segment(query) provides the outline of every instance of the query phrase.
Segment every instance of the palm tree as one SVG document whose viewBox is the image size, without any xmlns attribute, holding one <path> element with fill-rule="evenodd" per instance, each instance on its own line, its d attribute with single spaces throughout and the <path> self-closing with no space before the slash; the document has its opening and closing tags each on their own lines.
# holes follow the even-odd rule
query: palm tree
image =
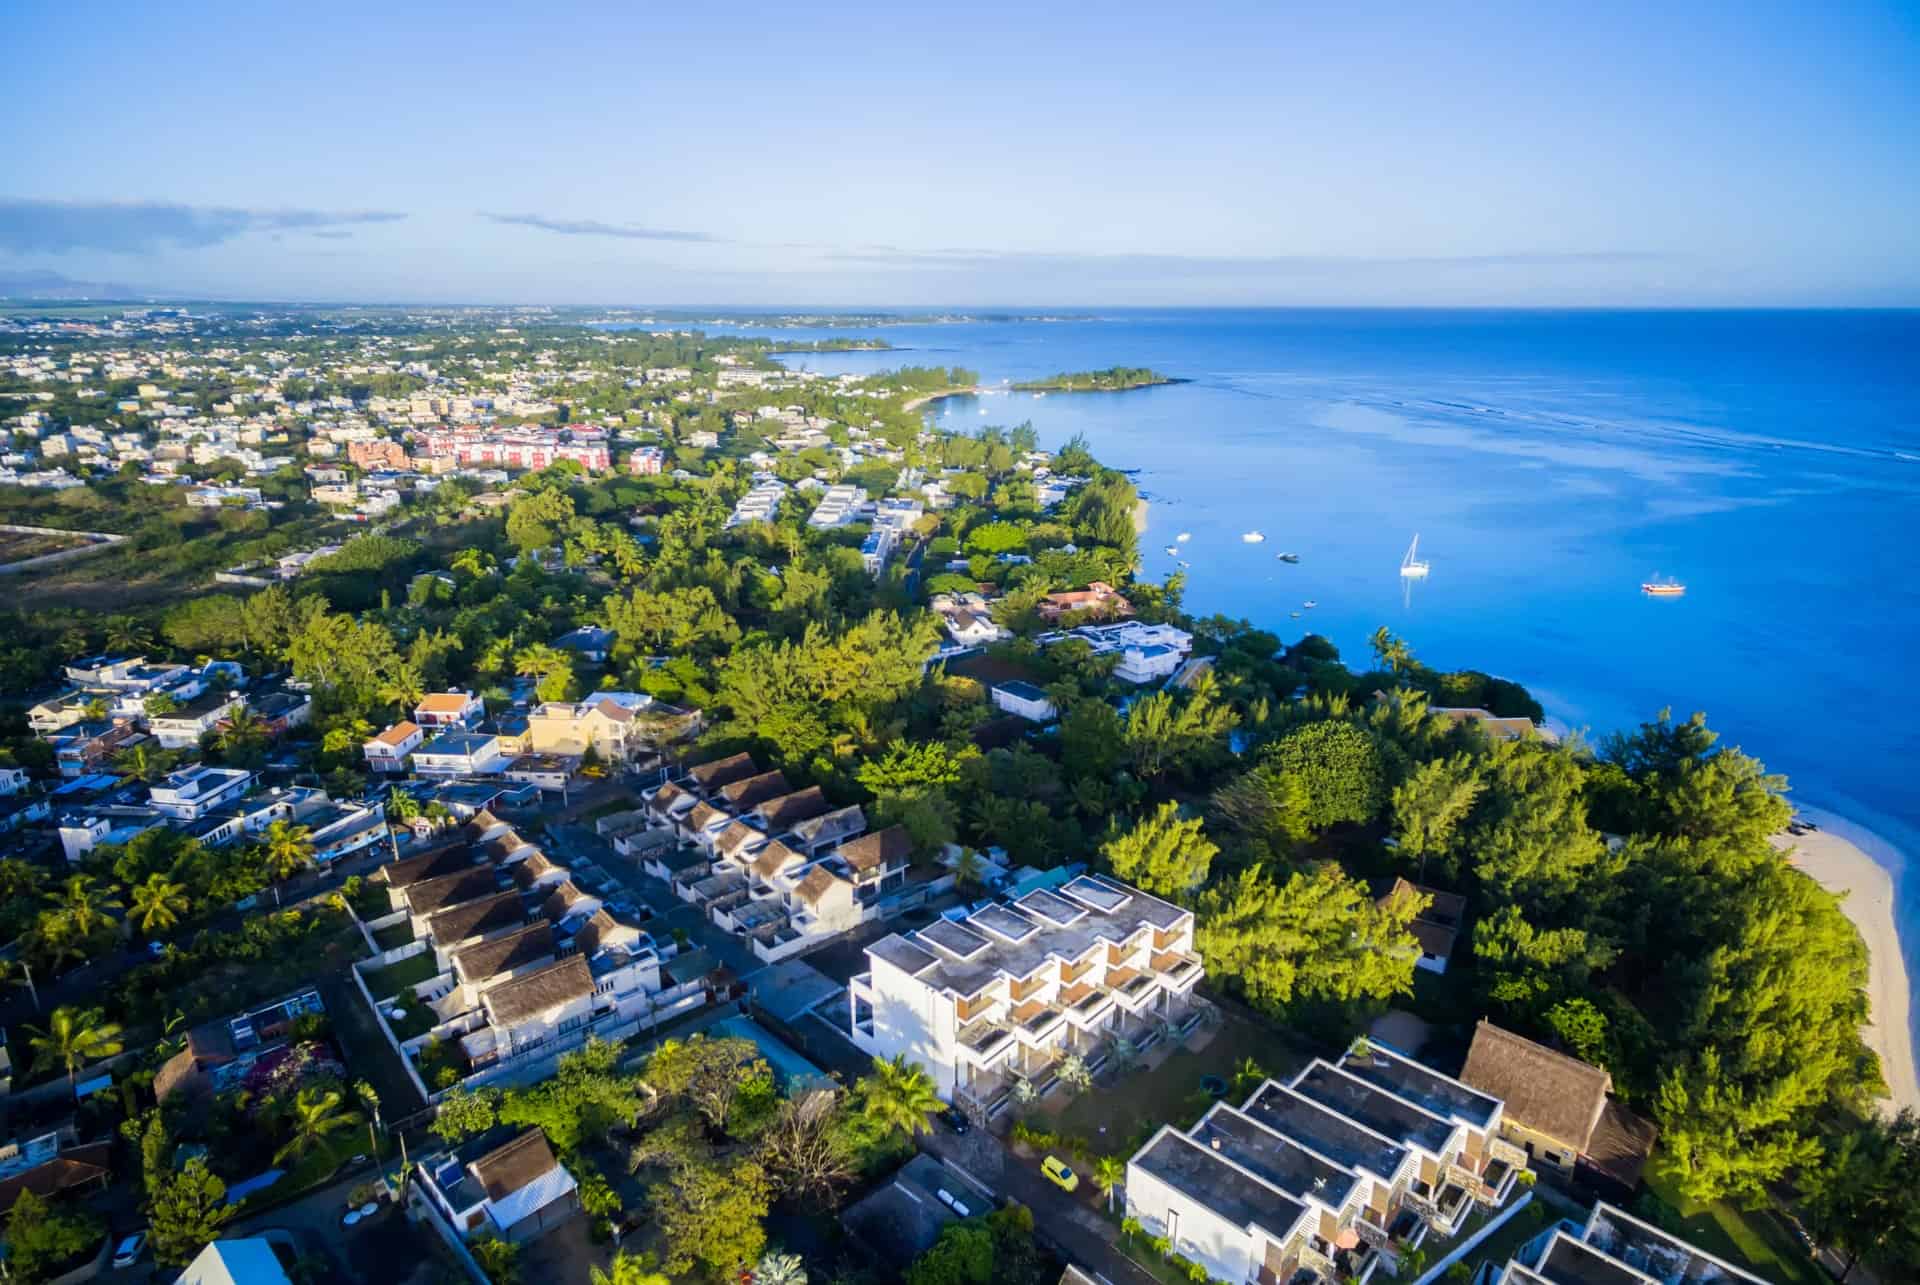
<svg viewBox="0 0 1920 1285">
<path fill-rule="evenodd" d="M 425 694 L 424 680 L 419 669 L 410 663 L 399 664 L 378 689 L 378 699 L 384 703 L 391 704 L 402 713 L 414 707 Z"/>
<path fill-rule="evenodd" d="M 276 880 L 284 880 L 312 864 L 313 846 L 310 839 L 310 826 L 292 824 L 283 819 L 273 821 L 268 828 L 264 848 L 267 868 Z"/>
<path fill-rule="evenodd" d="M 271 735 L 266 721 L 250 709 L 242 709 L 222 724 L 216 736 L 216 743 L 223 754 L 242 753 L 268 741 Z"/>
<path fill-rule="evenodd" d="M 69 877 L 51 897 L 54 906 L 76 937 L 87 937 L 110 920 L 109 911 L 121 909 L 123 904 L 104 890 L 95 888 L 93 877 L 82 874 L 76 874 Z"/>
<path fill-rule="evenodd" d="M 337 1091 L 322 1092 L 309 1088 L 301 1090 L 293 1104 L 291 1116 L 292 1135 L 274 1154 L 275 1164 L 300 1157 L 324 1141 L 327 1135 L 351 1126 L 355 1122 L 342 1109 L 342 1095 Z"/>
<path fill-rule="evenodd" d="M 101 722 L 106 720 L 110 711 L 109 703 L 103 698 L 96 697 L 89 700 L 83 707 L 83 716 L 87 722 Z"/>
<path fill-rule="evenodd" d="M 87 1063 L 119 1054 L 125 1048 L 120 1038 L 122 1027 L 118 1024 L 104 1022 L 101 1009 L 82 1010 L 63 1005 L 52 1013 L 45 1028 L 32 1033 L 30 1047 L 35 1056 L 47 1055 L 58 1059 L 68 1072 L 70 1091 L 74 1086 L 79 1067 Z"/>
<path fill-rule="evenodd" d="M 356 1081 L 352 1087 L 356 1099 L 367 1112 L 371 1152 L 377 1156 L 379 1152 L 376 1127 L 379 1122 L 379 1095 L 371 1083 L 363 1079 Z"/>
<path fill-rule="evenodd" d="M 1112 1212 L 1114 1191 L 1124 1184 L 1126 1172 L 1126 1163 L 1116 1156 L 1102 1156 L 1092 1167 L 1091 1177 L 1095 1186 L 1107 1197 L 1109 1212 Z"/>
<path fill-rule="evenodd" d="M 493 559 L 485 550 L 469 546 L 459 551 L 450 561 L 450 569 L 457 572 L 462 572 L 474 579 L 479 579 L 492 572 L 494 564 Z"/>
<path fill-rule="evenodd" d="M 769 1251 L 761 1257 L 752 1274 L 755 1285 L 807 1285 L 808 1276 L 800 1255 L 776 1251 Z"/>
<path fill-rule="evenodd" d="M 614 1255 L 609 1272 L 596 1267 L 591 1270 L 590 1285 L 671 1285 L 670 1278 L 657 1270 L 652 1254 L 635 1255 L 623 1250 Z M 755 1275 L 755 1281 L 761 1281 L 766 1278 Z M 804 1275 L 800 1284 L 804 1285 Z"/>
<path fill-rule="evenodd" d="M 165 775 L 170 766 L 166 755 L 152 749 L 147 744 L 140 744 L 120 752 L 113 758 L 113 767 L 121 774 L 143 783 L 150 783 Z"/>
<path fill-rule="evenodd" d="M 185 885 L 171 880 L 164 873 L 156 872 L 149 875 L 144 883 L 133 886 L 130 891 L 130 916 L 141 931 L 149 936 L 174 926 L 190 907 Z"/>
<path fill-rule="evenodd" d="M 150 631 L 134 617 L 127 615 L 116 615 L 108 618 L 103 622 L 105 648 L 109 651 L 128 653 L 144 650 L 150 646 L 152 639 Z"/>
<path fill-rule="evenodd" d="M 955 864 L 955 875 L 958 886 L 964 889 L 978 889 L 983 885 L 985 874 L 985 862 L 974 849 L 963 849 Z"/>
<path fill-rule="evenodd" d="M 524 676 L 545 676 L 558 670 L 570 667 L 570 659 L 566 653 L 548 644 L 535 643 L 519 650 L 513 657 L 515 673 Z"/>
<path fill-rule="evenodd" d="M 890 1060 L 874 1058 L 874 1073 L 861 1081 L 864 1097 L 863 1114 L 871 1121 L 890 1131 L 897 1130 L 910 1137 L 931 1129 L 930 1119 L 942 1108 L 933 1080 L 918 1063 L 909 1063 L 903 1053 Z"/>
<path fill-rule="evenodd" d="M 420 814 L 420 805 L 413 795 L 401 789 L 397 785 L 390 788 L 385 808 L 386 815 L 389 820 L 403 823 L 409 823 Z"/>
</svg>

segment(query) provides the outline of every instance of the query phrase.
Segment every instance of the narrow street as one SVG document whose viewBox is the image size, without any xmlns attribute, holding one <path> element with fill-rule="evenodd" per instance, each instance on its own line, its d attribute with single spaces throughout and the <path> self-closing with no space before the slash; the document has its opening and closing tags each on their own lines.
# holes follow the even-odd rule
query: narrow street
<svg viewBox="0 0 1920 1285">
<path fill-rule="evenodd" d="M 940 1123 L 932 1131 L 920 1137 L 920 1149 L 957 1168 L 1000 1198 L 1018 1201 L 1033 1212 L 1036 1235 L 1066 1261 L 1101 1276 L 1114 1285 L 1157 1285 L 1156 1279 L 1119 1251 L 1115 1244 L 1116 1229 L 1095 1208 L 1102 1198 L 1083 1175 L 1080 1189 L 1069 1194 L 1042 1177 L 1037 1161 L 1020 1158 L 988 1131 L 977 1128 L 965 1136 L 957 1136 Z"/>
</svg>

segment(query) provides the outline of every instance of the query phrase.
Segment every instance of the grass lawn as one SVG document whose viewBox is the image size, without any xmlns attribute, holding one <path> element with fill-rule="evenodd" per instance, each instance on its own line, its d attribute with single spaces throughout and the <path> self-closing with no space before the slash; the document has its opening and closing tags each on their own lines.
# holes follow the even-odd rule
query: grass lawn
<svg viewBox="0 0 1920 1285">
<path fill-rule="evenodd" d="M 358 1112 L 350 1112 L 353 1124 L 331 1134 L 292 1164 L 285 1174 L 269 1188 L 247 1198 L 242 1204 L 245 1211 L 256 1210 L 263 1206 L 279 1204 L 306 1190 L 324 1184 L 340 1166 L 357 1154 L 371 1153 L 366 1117 Z"/>
<path fill-rule="evenodd" d="M 1748 1212 L 1729 1202 L 1702 1203 L 1685 1198 L 1676 1188 L 1671 1177 L 1657 1162 L 1646 1169 L 1645 1180 L 1649 1193 L 1665 1206 L 1670 1218 L 1658 1220 L 1705 1250 L 1781 1285 L 1829 1285 L 1830 1277 L 1814 1263 L 1783 1224 L 1763 1211 Z"/>
<path fill-rule="evenodd" d="M 1231 1083 L 1242 1060 L 1250 1057 L 1270 1076 L 1282 1078 L 1305 1064 L 1311 1055 L 1285 1032 L 1225 1013 L 1203 1048 L 1178 1049 L 1156 1067 L 1125 1073 L 1111 1087 L 1096 1087 L 1070 1104 L 1049 1128 L 1088 1137 L 1099 1155 L 1123 1150 L 1130 1136 L 1120 1131 L 1131 1128 L 1143 1136 L 1167 1122 L 1188 1126 L 1210 1103 L 1200 1088 L 1201 1077 L 1214 1074 Z"/>
<path fill-rule="evenodd" d="M 1536 1196 L 1528 1205 L 1512 1215 L 1499 1229 L 1482 1242 L 1465 1261 L 1471 1271 L 1482 1261 L 1503 1266 L 1523 1244 L 1555 1222 L 1560 1216 L 1555 1208 L 1544 1199 Z M 1431 1261 L 1436 1261 L 1447 1252 L 1448 1247 L 1433 1241 L 1430 1246 Z M 1477 1219 L 1463 1228 L 1458 1240 L 1462 1241 L 1484 1222 Z M 1518 1200 L 1523 1189 L 1517 1189 L 1511 1199 Z"/>
<path fill-rule="evenodd" d="M 413 986 L 433 978 L 440 970 L 435 952 L 430 949 L 383 968 L 364 972 L 363 977 L 370 992 L 376 1000 L 386 1000 Z"/>
<path fill-rule="evenodd" d="M 1186 1270 L 1170 1262 L 1149 1245 L 1145 1236 L 1123 1232 L 1116 1234 L 1115 1244 L 1125 1256 L 1164 1285 L 1191 1285 L 1191 1279 Z"/>
<path fill-rule="evenodd" d="M 396 1039 L 403 1042 L 416 1036 L 428 1033 L 440 1020 L 429 1005 L 411 1001 L 407 1006 L 405 1019 L 397 1022 L 388 1016 L 386 1020 Z"/>
<path fill-rule="evenodd" d="M 373 936 L 377 948 L 384 952 L 407 944 L 415 940 L 412 920 L 408 919 L 373 931 Z"/>
</svg>

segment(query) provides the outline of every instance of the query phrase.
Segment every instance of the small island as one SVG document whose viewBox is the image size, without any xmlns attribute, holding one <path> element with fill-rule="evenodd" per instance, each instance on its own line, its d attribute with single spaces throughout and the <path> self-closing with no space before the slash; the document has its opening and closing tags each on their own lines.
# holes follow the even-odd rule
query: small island
<svg viewBox="0 0 1920 1285">
<path fill-rule="evenodd" d="M 1122 391 L 1153 386 L 1182 383 L 1186 381 L 1164 375 L 1150 368 L 1115 367 L 1095 371 L 1057 374 L 1043 379 L 1012 383 L 1013 391 L 1044 392 Z"/>
</svg>

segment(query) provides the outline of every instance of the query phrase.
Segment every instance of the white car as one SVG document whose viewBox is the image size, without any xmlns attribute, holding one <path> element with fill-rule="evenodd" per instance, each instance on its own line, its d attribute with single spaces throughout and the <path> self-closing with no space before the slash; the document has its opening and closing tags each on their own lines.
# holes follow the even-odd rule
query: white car
<svg viewBox="0 0 1920 1285">
<path fill-rule="evenodd" d="M 112 1260 L 112 1266 L 117 1269 L 130 1267 L 138 1260 L 144 1251 L 148 1238 L 146 1230 L 123 1238 L 116 1247 Z"/>
</svg>

